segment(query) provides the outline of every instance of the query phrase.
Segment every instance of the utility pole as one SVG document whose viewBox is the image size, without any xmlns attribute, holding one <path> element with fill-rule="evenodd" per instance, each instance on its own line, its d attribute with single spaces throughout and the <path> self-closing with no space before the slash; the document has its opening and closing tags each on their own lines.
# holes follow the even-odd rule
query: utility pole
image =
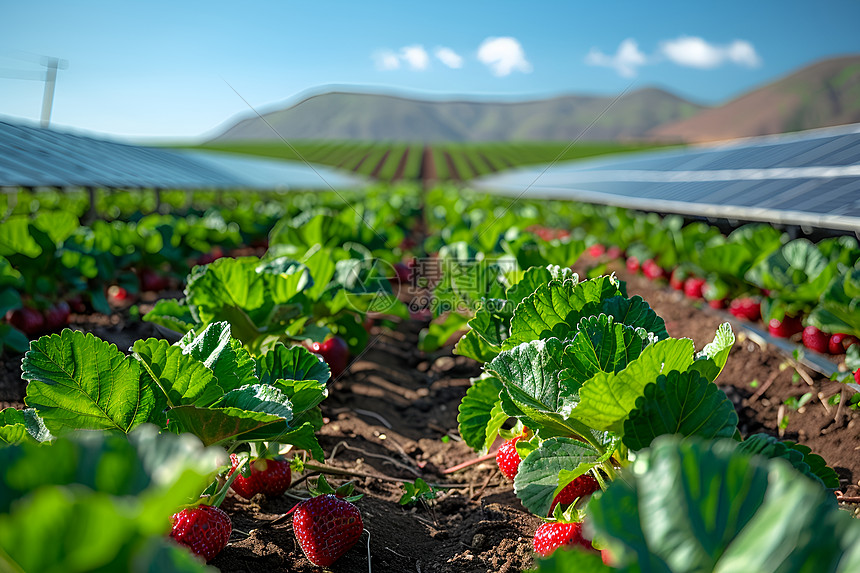
<svg viewBox="0 0 860 573">
<path fill-rule="evenodd" d="M 11 79 L 44 81 L 44 88 L 42 106 L 40 118 L 40 126 L 44 128 L 49 126 L 55 90 L 57 71 L 68 67 L 68 60 L 16 51 L 9 57 L 45 66 L 46 70 L 42 72 L 18 69 L 0 69 L 0 78 Z"/>
<path fill-rule="evenodd" d="M 45 76 L 45 81 L 42 106 L 40 122 L 41 127 L 46 128 L 49 126 L 51 114 L 56 81 L 57 71 L 61 61 L 57 58 L 51 58 L 50 56 L 44 64 L 47 68 Z"/>
</svg>

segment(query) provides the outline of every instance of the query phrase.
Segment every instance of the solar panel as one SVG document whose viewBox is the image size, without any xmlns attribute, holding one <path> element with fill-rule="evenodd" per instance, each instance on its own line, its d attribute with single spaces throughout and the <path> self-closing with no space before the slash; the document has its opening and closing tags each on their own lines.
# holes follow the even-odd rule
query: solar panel
<svg viewBox="0 0 860 573">
<path fill-rule="evenodd" d="M 747 139 L 710 146 L 697 146 L 679 150 L 666 150 L 554 165 L 544 173 L 544 166 L 487 176 L 474 181 L 477 188 L 517 195 L 529 186 L 529 196 L 562 198 L 651 210 L 814 226 L 860 232 L 860 124 L 799 133 Z"/>
<path fill-rule="evenodd" d="M 205 152 L 193 153 L 125 144 L 46 129 L 0 121 L 0 187 L 70 187 L 197 189 L 324 189 L 329 187 L 352 188 L 365 185 L 361 178 L 339 173 L 333 169 L 309 167 L 300 163 L 253 158 L 232 159 L 224 154 Z"/>
</svg>

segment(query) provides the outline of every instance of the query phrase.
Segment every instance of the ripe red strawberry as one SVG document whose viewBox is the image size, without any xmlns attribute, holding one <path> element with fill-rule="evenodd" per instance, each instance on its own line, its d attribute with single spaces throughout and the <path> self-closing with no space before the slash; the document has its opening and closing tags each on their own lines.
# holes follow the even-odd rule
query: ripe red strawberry
<svg viewBox="0 0 860 573">
<path fill-rule="evenodd" d="M 117 305 L 121 305 L 125 303 L 130 297 L 128 291 L 123 287 L 117 285 L 113 285 L 108 288 L 107 294 L 108 300 L 112 303 Z"/>
<path fill-rule="evenodd" d="M 237 494 L 246 499 L 250 499 L 259 493 L 271 496 L 280 496 L 291 486 L 291 474 L 290 465 L 287 460 L 267 459 L 255 459 L 250 464 L 250 475 L 246 478 L 239 474 L 230 486 Z M 235 454 L 230 454 L 232 468 L 227 476 L 232 475 L 239 463 L 239 457 Z"/>
<path fill-rule="evenodd" d="M 345 340 L 337 336 L 332 336 L 321 343 L 317 342 L 313 342 L 306 346 L 311 351 L 321 356 L 329 366 L 333 377 L 340 375 L 346 368 L 349 362 L 349 349 Z"/>
<path fill-rule="evenodd" d="M 597 258 L 603 255 L 607 251 L 604 245 L 598 243 L 588 247 L 588 252 L 591 257 Z"/>
<path fill-rule="evenodd" d="M 607 249 L 606 254 L 607 258 L 614 260 L 623 257 L 623 252 L 620 247 L 616 246 L 611 246 Z"/>
<path fill-rule="evenodd" d="M 47 332 L 55 332 L 68 325 L 70 313 L 70 307 L 68 303 L 64 301 L 60 301 L 48 309 L 44 314 L 44 330 Z"/>
<path fill-rule="evenodd" d="M 670 287 L 674 290 L 678 290 L 679 291 L 684 289 L 684 283 L 688 276 L 688 272 L 684 269 L 680 267 L 676 267 L 672 272 L 670 276 L 669 283 Z"/>
<path fill-rule="evenodd" d="M 156 292 L 166 290 L 170 286 L 167 278 L 154 270 L 149 268 L 142 268 L 139 273 L 139 279 L 141 291 L 151 291 Z"/>
<path fill-rule="evenodd" d="M 363 528 L 360 512 L 355 505 L 332 494 L 324 494 L 303 502 L 294 510 L 292 522 L 295 533 L 301 547 L 309 561 L 317 566 L 328 567 L 359 541 Z"/>
<path fill-rule="evenodd" d="M 785 316 L 782 321 L 776 319 L 772 319 L 769 321 L 768 328 L 771 335 L 780 338 L 788 338 L 797 333 L 802 331 L 803 327 L 799 318 L 795 317 Z"/>
<path fill-rule="evenodd" d="M 665 274 L 664 270 L 652 259 L 648 259 L 642 263 L 642 270 L 644 275 L 650 280 L 655 280 L 664 278 Z"/>
<path fill-rule="evenodd" d="M 703 289 L 706 283 L 705 279 L 694 277 L 689 277 L 684 281 L 683 289 L 686 296 L 690 298 L 703 298 Z"/>
<path fill-rule="evenodd" d="M 735 317 L 755 322 L 761 318 L 761 306 L 760 302 L 752 298 L 747 297 L 743 298 L 734 299 L 729 306 L 729 312 Z"/>
<path fill-rule="evenodd" d="M 33 337 L 41 333 L 44 328 L 44 317 L 38 310 L 28 307 L 24 307 L 7 312 L 6 317 L 8 323 L 22 332 L 29 337 Z"/>
<path fill-rule="evenodd" d="M 593 549 L 591 542 L 583 538 L 582 533 L 582 523 L 547 522 L 542 524 L 535 533 L 533 541 L 534 550 L 543 557 L 549 557 L 558 547 L 565 546 L 572 546 L 579 545 L 586 549 Z"/>
<path fill-rule="evenodd" d="M 195 264 L 198 265 L 206 265 L 211 263 L 223 257 L 224 255 L 222 248 L 216 244 L 209 253 L 205 253 L 201 255 L 196 259 Z"/>
<path fill-rule="evenodd" d="M 608 566 L 613 566 L 614 560 L 611 554 L 608 549 L 601 549 L 601 557 L 604 564 Z"/>
<path fill-rule="evenodd" d="M 858 368 L 854 373 L 854 378 L 856 383 L 860 384 L 860 368 Z"/>
<path fill-rule="evenodd" d="M 513 481 L 516 476 L 521 459 L 516 449 L 516 443 L 526 436 L 517 436 L 510 440 L 506 440 L 499 448 L 496 455 L 496 461 L 500 470 L 509 480 Z"/>
<path fill-rule="evenodd" d="M 626 259 L 625 265 L 628 271 L 632 273 L 636 273 L 639 271 L 640 265 L 639 259 L 635 256 L 631 256 Z"/>
<path fill-rule="evenodd" d="M 203 557 L 207 561 L 213 559 L 228 543 L 232 530 L 232 524 L 228 515 L 220 509 L 212 506 L 202 505 L 182 510 L 171 517 L 172 527 L 170 535 L 177 542 L 190 548 L 192 552 Z"/>
<path fill-rule="evenodd" d="M 859 342 L 857 338 L 852 335 L 843 333 L 838 333 L 831 336 L 828 345 L 828 351 L 832 354 L 836 355 L 845 353 L 850 346 Z"/>
<path fill-rule="evenodd" d="M 827 334 L 815 327 L 810 325 L 803 329 L 802 338 L 804 346 L 817 352 L 825 354 L 829 353 L 829 347 L 830 335 Z"/>
<path fill-rule="evenodd" d="M 721 309 L 725 309 L 727 305 L 727 299 L 717 299 L 707 300 L 709 307 L 720 310 Z"/>
<path fill-rule="evenodd" d="M 593 493 L 599 489 L 599 484 L 596 479 L 589 474 L 583 474 L 575 479 L 570 483 L 553 499 L 549 513 L 551 516 L 556 505 L 560 504 L 565 507 L 578 498 L 582 498 Z"/>
</svg>

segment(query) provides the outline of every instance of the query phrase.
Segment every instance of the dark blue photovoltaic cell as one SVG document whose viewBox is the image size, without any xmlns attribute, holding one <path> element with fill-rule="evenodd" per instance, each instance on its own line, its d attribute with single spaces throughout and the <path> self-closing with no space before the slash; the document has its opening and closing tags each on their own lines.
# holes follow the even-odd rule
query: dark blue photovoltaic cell
<svg viewBox="0 0 860 573">
<path fill-rule="evenodd" d="M 300 163 L 253 158 L 237 158 L 223 154 L 162 149 L 131 145 L 30 126 L 0 121 L 0 187 L 69 187 L 196 189 L 325 189 L 332 186 L 354 188 L 364 185 L 363 179 L 342 174 L 325 167 L 312 168 Z"/>
<path fill-rule="evenodd" d="M 860 124 L 793 134 L 745 139 L 731 144 L 652 152 L 554 165 L 544 173 L 544 165 L 476 179 L 475 187 L 518 194 L 528 187 L 532 197 L 549 196 L 608 203 L 636 208 L 742 219 L 745 212 L 754 220 L 811 225 L 860 232 Z"/>
</svg>

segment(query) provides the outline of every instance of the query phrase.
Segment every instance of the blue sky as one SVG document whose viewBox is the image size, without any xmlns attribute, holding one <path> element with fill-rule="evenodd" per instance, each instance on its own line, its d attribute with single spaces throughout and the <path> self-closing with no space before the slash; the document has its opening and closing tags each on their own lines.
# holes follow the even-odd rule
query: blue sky
<svg viewBox="0 0 860 573">
<path fill-rule="evenodd" d="M 225 81 L 257 109 L 265 109 L 328 85 L 397 89 L 419 94 L 522 98 L 568 93 L 612 93 L 655 84 L 702 103 L 719 103 L 813 61 L 834 55 L 860 52 L 860 1 L 816 2 L 757 0 L 712 2 L 626 1 L 565 1 L 536 3 L 493 1 L 415 3 L 400 1 L 374 2 L 91 2 L 5 2 L 0 21 L 0 115 L 37 120 L 41 109 L 42 83 L 8 78 L 12 70 L 39 70 L 39 64 L 26 60 L 32 53 L 68 59 L 69 67 L 59 73 L 52 120 L 55 125 L 134 138 L 196 138 L 238 114 L 252 113 Z"/>
</svg>

